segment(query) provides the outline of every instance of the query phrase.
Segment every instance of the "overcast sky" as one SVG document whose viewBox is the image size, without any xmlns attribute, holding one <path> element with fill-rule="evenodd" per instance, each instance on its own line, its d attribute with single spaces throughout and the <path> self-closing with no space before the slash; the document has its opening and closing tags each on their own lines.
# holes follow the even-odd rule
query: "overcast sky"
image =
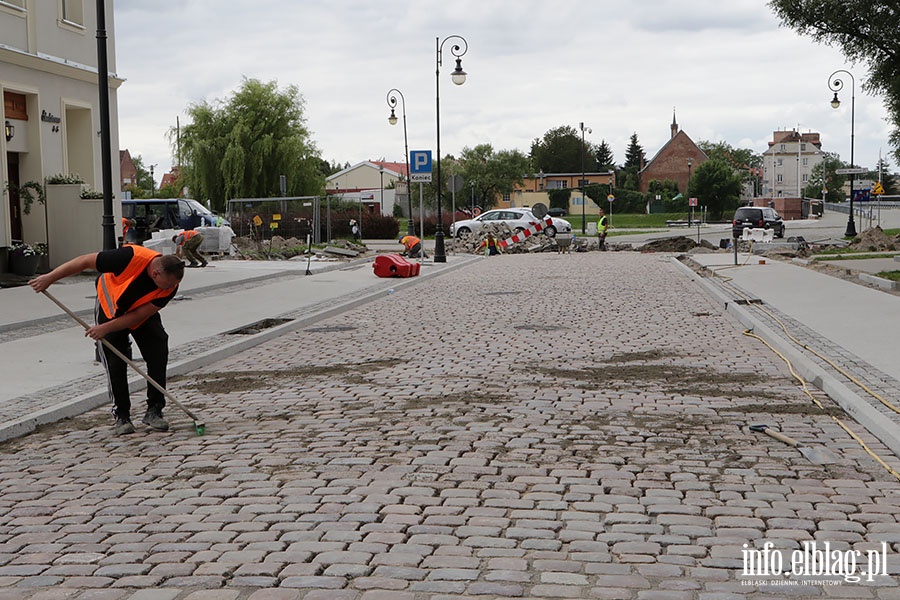
<svg viewBox="0 0 900 600">
<path fill-rule="evenodd" d="M 633 132 L 650 159 L 669 138 L 674 109 L 679 126 L 695 141 L 722 141 L 762 153 L 778 128 L 821 132 L 823 148 L 850 161 L 851 117 L 851 81 L 845 74 L 841 108 L 830 108 L 829 75 L 840 68 L 850 70 L 856 79 L 855 163 L 874 168 L 881 150 L 887 158 L 889 128 L 882 99 L 862 92 L 866 66 L 849 64 L 837 49 L 817 44 L 781 26 L 762 0 L 391 0 L 115 0 L 116 73 L 126 80 L 118 92 L 120 146 L 155 166 L 156 181 L 174 164 L 165 134 L 194 102 L 229 99 L 245 77 L 297 86 L 304 98 L 308 127 L 323 159 L 353 164 L 366 160 L 403 161 L 403 127 L 388 125 L 387 91 L 397 87 L 405 96 L 409 150 L 435 150 L 436 40 L 459 34 L 469 43 L 462 65 L 469 77 L 463 86 L 454 86 L 449 77 L 455 65 L 449 42 L 444 45 L 440 81 L 441 154 L 459 154 L 463 148 L 489 142 L 496 151 L 516 149 L 528 154 L 532 140 L 561 125 L 590 127 L 587 142 L 607 141 L 620 165 Z"/>
</svg>

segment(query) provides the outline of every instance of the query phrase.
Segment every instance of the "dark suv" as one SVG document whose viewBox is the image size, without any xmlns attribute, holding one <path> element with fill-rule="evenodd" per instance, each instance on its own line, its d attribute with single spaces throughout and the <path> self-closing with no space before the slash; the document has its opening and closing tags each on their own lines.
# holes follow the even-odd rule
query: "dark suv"
<svg viewBox="0 0 900 600">
<path fill-rule="evenodd" d="M 733 231 L 733 237 L 738 238 L 742 237 L 744 228 L 753 228 L 774 229 L 774 237 L 784 238 L 785 226 L 781 217 L 773 208 L 763 207 L 741 207 L 735 212 L 732 223 Z"/>
</svg>

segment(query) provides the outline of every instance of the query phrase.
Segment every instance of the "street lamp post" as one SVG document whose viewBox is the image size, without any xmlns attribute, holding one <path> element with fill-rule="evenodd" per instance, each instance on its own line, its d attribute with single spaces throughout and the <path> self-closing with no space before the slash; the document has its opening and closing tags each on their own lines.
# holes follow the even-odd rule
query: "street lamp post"
<svg viewBox="0 0 900 600">
<path fill-rule="evenodd" d="M 442 191 L 441 168 L 440 133 L 440 122 L 439 75 L 442 64 L 442 49 L 445 42 L 457 39 L 458 43 L 454 42 L 450 48 L 450 52 L 456 59 L 456 66 L 450 77 L 455 85 L 462 85 L 465 81 L 467 73 L 462 69 L 461 58 L 467 51 L 467 41 L 459 35 L 447 36 L 443 41 L 436 37 L 436 155 L 437 218 L 435 239 L 434 262 L 446 262 L 443 227 L 442 222 L 442 210 L 441 197 Z"/>
<path fill-rule="evenodd" d="M 850 77 L 851 81 L 851 168 L 855 168 L 854 157 L 855 117 L 855 80 L 853 76 L 849 71 L 843 70 L 836 70 L 829 78 L 828 83 L 829 89 L 835 93 L 830 105 L 837 110 L 841 103 L 838 97 L 838 93 L 843 87 L 843 81 L 839 78 L 834 77 L 839 73 L 843 73 Z M 857 234 L 854 217 L 853 206 L 854 184 L 855 174 L 850 172 L 850 211 L 847 225 L 845 233 L 845 237 L 855 237 Z"/>
<path fill-rule="evenodd" d="M 154 176 L 154 170 L 156 165 L 150 165 L 149 170 L 150 170 L 151 188 L 151 197 L 155 197 L 155 193 L 154 189 L 155 185 Z"/>
<path fill-rule="evenodd" d="M 405 99 L 403 95 L 398 89 L 394 88 L 389 91 L 387 95 L 387 103 L 391 109 L 391 113 L 388 120 L 391 125 L 395 125 L 398 120 L 395 114 L 395 109 L 398 103 L 397 96 L 400 96 L 402 111 L 404 138 L 404 147 L 406 166 L 407 192 L 408 206 L 408 224 L 407 235 L 415 235 L 415 227 L 413 217 L 409 163 L 409 157 L 405 103 Z"/>
<path fill-rule="evenodd" d="M 585 141 L 585 132 L 592 133 L 591 128 L 586 128 L 584 122 L 580 122 L 580 128 L 582 135 L 581 162 L 582 170 L 582 178 L 579 186 L 581 190 L 582 198 L 582 234 L 586 234 L 586 201 L 585 188 L 586 184 L 585 165 L 585 156 L 586 152 Z"/>
<path fill-rule="evenodd" d="M 688 180 L 686 186 L 686 190 L 688 198 L 689 204 L 690 205 L 691 198 L 690 197 L 690 188 L 689 188 L 691 176 L 692 164 L 692 158 L 689 157 L 687 160 L 688 170 Z M 691 206 L 688 215 L 688 225 L 690 228 L 691 224 L 692 207 Z"/>
</svg>

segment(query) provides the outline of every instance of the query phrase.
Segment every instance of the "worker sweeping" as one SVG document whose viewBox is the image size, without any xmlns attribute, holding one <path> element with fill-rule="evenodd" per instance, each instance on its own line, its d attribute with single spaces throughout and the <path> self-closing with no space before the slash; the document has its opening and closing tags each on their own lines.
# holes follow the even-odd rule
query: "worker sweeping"
<svg viewBox="0 0 900 600">
<path fill-rule="evenodd" d="M 158 313 L 174 296 L 184 275 L 184 262 L 174 255 L 162 255 L 150 249 L 135 245 L 126 245 L 117 249 L 82 255 L 66 262 L 52 270 L 29 281 L 29 285 L 38 293 L 46 291 L 54 282 L 90 269 L 101 273 L 97 281 L 96 325 L 86 328 L 85 335 L 98 342 L 102 350 L 100 357 L 107 372 L 110 395 L 114 405 L 114 435 L 130 434 L 136 432 L 131 420 L 131 405 L 127 369 L 127 363 L 99 341 L 103 339 L 130 359 L 131 355 L 131 337 L 136 342 L 145 361 L 149 376 L 161 386 L 165 386 L 168 356 L 168 337 Z M 166 402 L 164 394 L 154 386 L 147 386 L 147 410 L 141 422 L 156 430 L 165 431 L 169 426 L 162 413 Z"/>
<path fill-rule="evenodd" d="M 189 267 L 207 267 L 208 261 L 199 252 L 199 248 L 203 240 L 203 235 L 194 230 L 186 230 L 179 234 L 172 237 L 172 241 L 176 244 L 175 256 L 184 256 L 189 262 Z"/>
<path fill-rule="evenodd" d="M 408 235 L 400 238 L 398 242 L 403 245 L 405 249 L 403 255 L 413 258 L 417 258 L 421 256 L 427 259 L 427 255 L 423 252 L 421 239 L 412 235 Z"/>
</svg>

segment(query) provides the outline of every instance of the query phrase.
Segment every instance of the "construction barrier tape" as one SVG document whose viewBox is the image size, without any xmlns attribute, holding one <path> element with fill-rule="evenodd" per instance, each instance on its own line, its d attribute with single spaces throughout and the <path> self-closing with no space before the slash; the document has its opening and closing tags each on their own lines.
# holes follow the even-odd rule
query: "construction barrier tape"
<svg viewBox="0 0 900 600">
<path fill-rule="evenodd" d="M 552 218 L 548 216 L 541 222 L 539 222 L 507 239 L 501 241 L 499 244 L 501 248 L 506 248 L 509 246 L 523 241 L 532 235 L 536 234 L 553 225 Z"/>
</svg>

